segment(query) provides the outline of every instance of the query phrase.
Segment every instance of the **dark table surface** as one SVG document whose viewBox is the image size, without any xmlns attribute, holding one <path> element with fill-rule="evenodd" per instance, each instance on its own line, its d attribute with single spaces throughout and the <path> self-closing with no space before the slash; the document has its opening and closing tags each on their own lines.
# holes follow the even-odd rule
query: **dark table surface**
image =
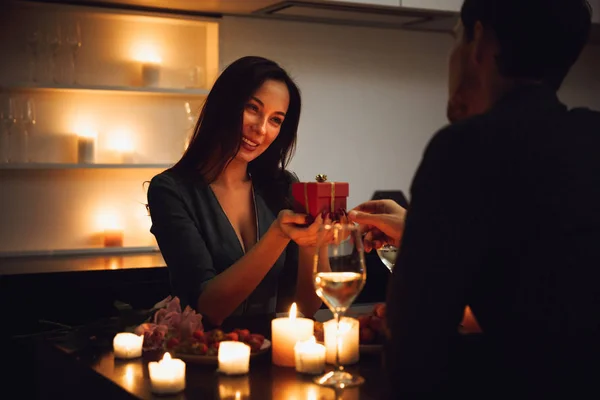
<svg viewBox="0 0 600 400">
<path fill-rule="evenodd" d="M 274 366 L 271 361 L 271 352 L 252 357 L 249 374 L 241 377 L 229 377 L 216 372 L 217 364 L 203 365 L 186 362 L 186 388 L 184 392 L 167 398 L 180 399 L 273 399 L 298 400 L 345 399 L 382 399 L 384 383 L 381 364 L 381 352 L 361 353 L 359 364 L 347 367 L 348 372 L 360 374 L 367 381 L 359 387 L 345 390 L 337 395 L 332 389 L 320 387 L 312 382 L 313 377 L 297 373 L 294 369 Z M 107 338 L 98 339 L 96 344 L 74 347 L 65 342 L 59 343 L 48 341 L 41 343 L 38 353 L 38 367 L 42 391 L 40 398 L 74 397 L 123 399 L 136 398 L 145 399 L 160 398 L 151 393 L 148 369 L 148 362 L 162 358 L 162 353 L 145 353 L 142 358 L 131 360 L 115 360 Z M 358 305 L 353 307 L 353 313 L 359 314 L 373 307 L 370 305 Z M 314 318 L 318 320 L 329 319 L 329 310 L 321 310 Z M 236 398 L 236 391 L 241 395 Z M 332 366 L 326 368 L 331 371 Z"/>
</svg>

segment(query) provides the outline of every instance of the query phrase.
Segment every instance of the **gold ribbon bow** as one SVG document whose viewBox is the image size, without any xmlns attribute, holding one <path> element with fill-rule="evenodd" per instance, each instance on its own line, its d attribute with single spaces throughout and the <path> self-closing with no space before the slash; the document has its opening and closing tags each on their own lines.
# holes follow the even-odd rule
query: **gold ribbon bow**
<svg viewBox="0 0 600 400">
<path fill-rule="evenodd" d="M 334 212 L 335 202 L 335 183 L 331 181 L 330 208 L 330 212 Z M 305 203 L 306 213 L 310 215 L 308 196 L 308 184 L 306 181 L 304 184 L 304 197 Z M 316 175 L 316 182 L 323 183 L 327 181 L 327 175 L 321 174 Z"/>
</svg>

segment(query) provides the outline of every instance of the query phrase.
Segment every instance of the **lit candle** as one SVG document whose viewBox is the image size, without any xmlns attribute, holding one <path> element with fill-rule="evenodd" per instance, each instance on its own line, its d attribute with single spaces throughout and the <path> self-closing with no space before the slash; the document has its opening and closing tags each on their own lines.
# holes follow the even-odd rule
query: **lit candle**
<svg viewBox="0 0 600 400">
<path fill-rule="evenodd" d="M 87 164 L 93 164 L 95 161 L 95 137 L 91 135 L 78 135 L 78 152 L 77 156 L 78 160 L 78 163 Z"/>
<path fill-rule="evenodd" d="M 115 358 L 126 359 L 130 359 L 140 357 L 142 353 L 143 336 L 139 336 L 132 333 L 123 332 L 125 333 L 119 333 L 114 337 L 113 342 L 113 349 Z"/>
<path fill-rule="evenodd" d="M 148 364 L 151 387 L 152 392 L 158 394 L 172 394 L 180 392 L 185 389 L 185 379 L 186 365 L 181 359 L 172 359 L 168 351 L 159 362 L 151 362 Z"/>
<path fill-rule="evenodd" d="M 339 335 L 336 335 L 337 325 L 335 320 L 330 320 L 323 324 L 325 345 L 327 350 L 326 357 L 327 364 L 335 364 L 336 350 L 336 343 L 338 344 L 339 358 L 340 364 L 347 365 L 356 363 L 359 359 L 359 325 L 358 320 L 351 318 L 345 317 L 341 319 L 339 329 Z"/>
<path fill-rule="evenodd" d="M 123 247 L 123 237 L 124 235 L 122 230 L 118 229 L 106 229 L 104 232 L 104 247 Z"/>
<path fill-rule="evenodd" d="M 326 350 L 325 346 L 316 343 L 316 339 L 313 335 L 309 340 L 298 342 L 295 346 L 295 364 L 297 372 L 309 374 L 318 374 L 323 372 L 325 367 L 325 362 Z"/>
<path fill-rule="evenodd" d="M 249 367 L 250 347 L 244 343 L 233 341 L 224 341 L 219 343 L 218 357 L 219 371 L 228 375 L 239 375 L 248 373 Z"/>
<path fill-rule="evenodd" d="M 305 341 L 314 335 L 314 321 L 307 318 L 296 318 L 297 308 L 295 302 L 290 309 L 289 317 L 277 318 L 272 320 L 272 363 L 279 366 L 295 367 L 295 358 L 294 347 L 298 341 Z"/>
</svg>

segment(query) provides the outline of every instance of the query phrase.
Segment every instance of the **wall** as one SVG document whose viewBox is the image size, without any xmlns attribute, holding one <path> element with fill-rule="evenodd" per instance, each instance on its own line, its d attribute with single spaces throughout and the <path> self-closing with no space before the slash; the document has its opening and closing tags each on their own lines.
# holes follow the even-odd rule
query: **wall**
<svg viewBox="0 0 600 400">
<path fill-rule="evenodd" d="M 312 180 L 317 173 L 327 173 L 332 180 L 351 182 L 350 207 L 369 198 L 375 189 L 399 189 L 407 191 L 425 146 L 434 132 L 445 124 L 446 82 L 446 59 L 451 43 L 449 35 L 437 34 L 229 17 L 222 19 L 219 29 L 219 51 L 221 68 L 240 56 L 252 54 L 273 58 L 287 68 L 299 84 L 303 94 L 303 109 L 297 153 L 290 167 L 304 180 Z M 161 170 L 0 171 L 0 251 L 94 247 L 98 245 L 96 216 L 105 207 L 119 209 L 127 226 L 125 246 L 143 246 L 155 243 L 148 230 L 149 222 L 140 204 L 146 199 L 141 183 Z M 569 105 L 589 105 L 600 109 L 600 81 L 597 72 L 600 68 L 599 47 L 588 49 L 566 83 L 561 95 Z M 151 141 L 170 141 L 186 128 L 180 99 L 173 102 L 154 103 L 157 132 Z M 189 35 L 187 40 L 175 42 L 183 52 L 191 52 L 199 40 Z M 3 60 L 14 56 L 2 47 Z M 22 47 L 13 46 L 13 51 L 22 51 Z"/>
<path fill-rule="evenodd" d="M 296 80 L 302 92 L 303 107 L 296 155 L 290 167 L 304 180 L 312 180 L 317 173 L 326 173 L 331 179 L 350 182 L 350 207 L 370 198 L 375 189 L 400 189 L 407 193 L 424 148 L 434 132 L 444 125 L 447 94 L 447 57 L 452 41 L 449 35 L 441 34 L 326 25 L 241 18 L 226 18 L 221 25 L 221 67 L 242 56 L 252 54 L 274 59 L 287 69 Z M 560 95 L 570 106 L 585 105 L 600 109 L 600 47 L 588 47 L 568 78 Z"/>
</svg>

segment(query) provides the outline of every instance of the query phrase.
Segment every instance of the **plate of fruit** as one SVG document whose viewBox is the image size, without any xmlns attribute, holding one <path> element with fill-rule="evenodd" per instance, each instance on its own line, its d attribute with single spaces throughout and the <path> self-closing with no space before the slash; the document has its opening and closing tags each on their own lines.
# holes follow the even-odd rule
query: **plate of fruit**
<svg viewBox="0 0 600 400">
<path fill-rule="evenodd" d="M 226 341 L 238 341 L 247 344 L 251 350 L 251 357 L 266 353 L 271 346 L 271 342 L 262 335 L 253 333 L 246 329 L 236 329 L 227 333 L 219 329 L 205 331 L 202 324 L 202 315 L 197 313 L 188 306 L 182 311 L 178 297 L 171 298 L 170 296 L 155 306 L 157 310 L 151 320 L 136 327 L 134 331 L 137 335 L 144 335 L 143 348 L 145 352 L 162 350 L 167 351 L 182 359 L 193 363 L 212 364 L 218 363 L 218 349 L 221 342 Z"/>
<path fill-rule="evenodd" d="M 246 344 L 251 348 L 250 357 L 252 358 L 261 354 L 266 353 L 271 346 L 271 342 L 262 335 L 250 333 L 247 329 L 235 329 L 227 334 L 219 329 L 214 329 L 210 331 L 197 330 L 193 333 L 192 337 L 185 341 L 181 341 L 173 337 L 166 342 L 166 349 L 172 352 L 179 358 L 187 362 L 202 364 L 218 364 L 218 349 L 221 342 L 226 341 L 238 341 Z"/>
<path fill-rule="evenodd" d="M 374 305 L 371 313 L 364 315 L 360 315 L 357 317 L 359 322 L 359 349 L 361 353 L 378 353 L 382 351 L 385 337 L 385 315 L 386 307 L 384 303 L 379 303 Z"/>
</svg>

